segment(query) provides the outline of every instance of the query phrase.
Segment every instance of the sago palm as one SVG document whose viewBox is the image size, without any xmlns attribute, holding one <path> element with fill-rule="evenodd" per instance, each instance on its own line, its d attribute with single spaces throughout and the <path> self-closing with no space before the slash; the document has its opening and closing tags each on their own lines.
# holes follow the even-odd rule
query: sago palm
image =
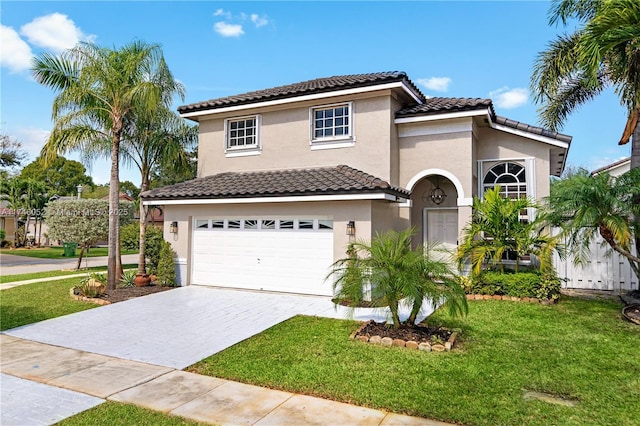
<svg viewBox="0 0 640 426">
<path fill-rule="evenodd" d="M 434 257 L 425 257 L 423 248 L 411 249 L 413 230 L 409 229 L 402 232 L 389 231 L 383 234 L 378 234 L 370 241 L 360 241 L 349 244 L 346 258 L 335 261 L 331 275 L 335 277 L 334 288 L 337 298 L 356 304 L 368 299 L 376 306 L 389 306 L 393 326 L 398 329 L 401 324 L 399 313 L 401 303 L 406 303 L 412 308 L 407 323 L 413 324 L 425 300 L 429 300 L 435 306 L 447 304 L 451 314 L 465 314 L 467 310 L 466 299 L 452 272 L 445 262 Z"/>
<path fill-rule="evenodd" d="M 82 43 L 58 56 L 44 53 L 34 60 L 33 71 L 34 78 L 42 84 L 51 88 L 57 93 L 53 103 L 53 115 L 54 127 L 48 140 L 43 149 L 44 158 L 49 158 L 71 151 L 91 152 L 94 146 L 108 143 L 111 151 L 111 167 L 109 192 L 108 289 L 114 289 L 120 275 L 121 263 L 119 257 L 119 220 L 118 216 L 119 196 L 119 168 L 120 144 L 128 123 L 133 122 L 133 116 L 141 111 L 153 112 L 160 106 L 170 107 L 170 98 L 164 95 L 164 89 L 172 84 L 178 86 L 165 63 L 160 46 L 134 41 L 116 50 L 102 47 L 89 43 Z"/>
</svg>

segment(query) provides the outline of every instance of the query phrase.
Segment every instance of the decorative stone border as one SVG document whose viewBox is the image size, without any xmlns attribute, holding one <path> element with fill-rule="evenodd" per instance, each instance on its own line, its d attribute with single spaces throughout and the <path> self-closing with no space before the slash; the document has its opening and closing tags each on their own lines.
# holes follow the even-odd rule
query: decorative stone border
<svg viewBox="0 0 640 426">
<path fill-rule="evenodd" d="M 366 343 L 375 344 L 389 347 L 393 346 L 400 347 L 405 347 L 411 349 L 415 349 L 428 352 L 432 351 L 437 352 L 450 351 L 453 347 L 456 339 L 461 330 L 459 329 L 454 329 L 450 337 L 444 345 L 440 344 L 430 345 L 432 344 L 426 342 L 406 341 L 402 339 L 394 339 L 390 337 L 382 337 L 377 335 L 369 337 L 363 335 L 357 336 L 360 331 L 370 323 L 375 321 L 363 322 L 350 336 L 350 339 L 357 340 Z"/>
<path fill-rule="evenodd" d="M 78 295 L 74 294 L 74 288 L 70 288 L 70 296 L 75 300 L 80 301 L 89 302 L 100 305 L 107 305 L 111 303 L 110 301 L 102 299 L 96 298 L 91 298 L 80 295 Z"/>
<path fill-rule="evenodd" d="M 471 294 L 466 295 L 467 300 L 502 300 L 519 302 L 532 303 L 539 303 L 543 305 L 551 305 L 557 303 L 557 299 L 543 299 L 524 297 L 524 298 L 509 296 L 493 295 Z"/>
</svg>

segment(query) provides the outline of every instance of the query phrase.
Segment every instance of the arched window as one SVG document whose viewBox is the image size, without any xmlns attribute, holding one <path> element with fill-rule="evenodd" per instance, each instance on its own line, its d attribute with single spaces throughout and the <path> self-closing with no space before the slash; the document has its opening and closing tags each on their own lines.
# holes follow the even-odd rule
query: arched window
<svg viewBox="0 0 640 426">
<path fill-rule="evenodd" d="M 527 189 L 525 168 L 520 164 L 512 162 L 503 162 L 495 165 L 488 170 L 483 180 L 483 192 L 499 185 L 501 188 L 501 194 L 505 197 L 514 199 L 527 197 Z"/>
</svg>

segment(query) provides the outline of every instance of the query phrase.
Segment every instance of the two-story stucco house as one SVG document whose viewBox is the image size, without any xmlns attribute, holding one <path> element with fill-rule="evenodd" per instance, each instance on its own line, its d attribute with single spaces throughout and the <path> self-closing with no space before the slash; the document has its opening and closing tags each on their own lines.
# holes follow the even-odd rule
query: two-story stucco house
<svg viewBox="0 0 640 426">
<path fill-rule="evenodd" d="M 345 256 L 346 245 L 353 239 L 369 239 L 378 232 L 416 228 L 415 244 L 433 239 L 455 247 L 461 230 L 471 216 L 472 197 L 499 183 L 509 197 L 543 197 L 549 194 L 549 176 L 562 173 L 571 137 L 497 116 L 490 99 L 426 98 L 403 71 L 366 74 L 329 77 L 182 106 L 178 109 L 182 117 L 199 122 L 198 179 L 143 193 L 144 204 L 164 206 L 165 237 L 177 252 L 181 283 L 328 295 L 332 295 L 332 282 L 325 280 L 331 263 Z"/>
</svg>

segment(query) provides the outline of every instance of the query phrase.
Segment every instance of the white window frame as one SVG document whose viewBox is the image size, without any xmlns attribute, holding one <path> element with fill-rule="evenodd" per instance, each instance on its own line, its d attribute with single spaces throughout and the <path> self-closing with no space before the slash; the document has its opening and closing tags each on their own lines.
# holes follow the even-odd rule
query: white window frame
<svg viewBox="0 0 640 426">
<path fill-rule="evenodd" d="M 535 194 L 533 190 L 534 186 L 532 180 L 534 177 L 532 170 L 534 169 L 534 159 L 528 158 L 525 159 L 521 158 L 515 159 L 509 158 L 507 159 L 482 160 L 480 169 L 479 188 L 481 199 L 484 199 L 484 194 L 487 189 L 497 186 L 501 186 L 501 187 L 522 185 L 522 183 L 516 184 L 485 184 L 484 181 L 487 173 L 496 166 L 500 164 L 513 163 L 523 167 L 523 176 L 525 180 L 524 185 L 526 189 L 524 195 L 530 199 L 535 199 Z M 526 215 L 519 215 L 519 220 L 533 220 L 535 216 L 535 209 L 529 207 Z M 489 163 L 490 165 L 485 165 L 485 163 Z M 517 192 L 520 193 L 519 189 Z"/>
<path fill-rule="evenodd" d="M 309 131 L 310 145 L 312 150 L 321 149 L 326 149 L 350 147 L 354 146 L 355 142 L 354 129 L 355 124 L 354 117 L 354 102 L 350 101 L 351 102 L 344 102 L 324 105 L 314 106 L 309 109 Z M 347 107 L 349 111 L 348 116 L 349 123 L 348 126 L 348 132 L 345 134 L 336 136 L 320 137 L 315 137 L 315 112 L 319 110 L 326 110 L 339 108 L 342 107 Z"/>
<path fill-rule="evenodd" d="M 224 143 L 225 153 L 227 157 L 232 157 L 252 155 L 258 155 L 261 151 L 261 115 L 257 114 L 258 115 L 251 115 L 239 117 L 232 117 L 224 120 Z M 251 119 L 255 120 L 255 144 L 237 146 L 230 146 L 230 123 L 235 122 L 245 121 Z"/>
</svg>

